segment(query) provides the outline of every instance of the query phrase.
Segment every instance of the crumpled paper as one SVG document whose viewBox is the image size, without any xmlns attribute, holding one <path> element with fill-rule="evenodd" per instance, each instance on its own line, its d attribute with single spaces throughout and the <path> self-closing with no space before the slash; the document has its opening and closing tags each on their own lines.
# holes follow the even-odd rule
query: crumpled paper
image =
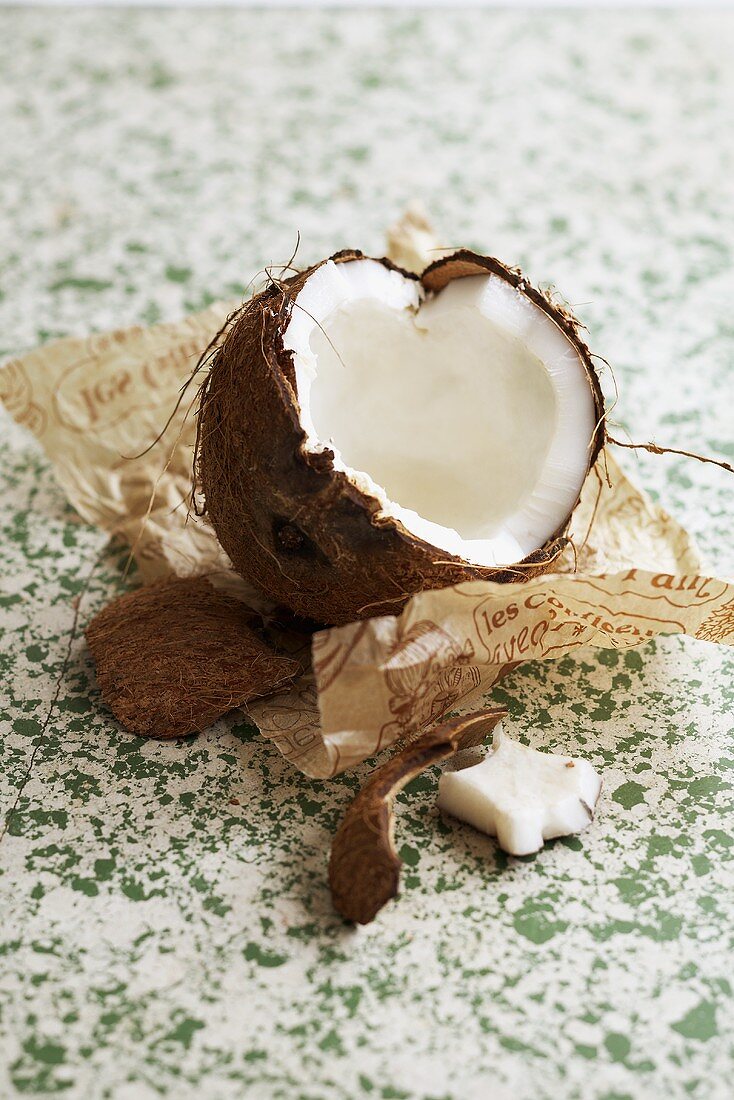
<svg viewBox="0 0 734 1100">
<path fill-rule="evenodd" d="M 192 407 L 197 388 L 196 379 L 188 389 L 161 440 L 154 441 L 176 406 L 182 386 L 189 379 L 201 354 L 238 303 L 218 303 L 181 321 L 146 327 L 136 326 L 87 337 L 60 339 L 6 364 L 0 372 L 0 397 L 13 418 L 36 436 L 53 464 L 57 480 L 82 519 L 123 537 L 133 548 L 138 566 L 146 582 L 168 574 L 186 575 L 225 568 L 229 565 L 211 529 L 186 513 L 191 486 L 195 422 Z"/>
<path fill-rule="evenodd" d="M 319 632 L 312 637 L 312 669 L 290 689 L 249 706 L 248 714 L 291 762 L 310 776 L 327 778 L 359 763 L 400 738 L 410 736 L 449 713 L 474 709 L 505 670 L 520 661 L 556 659 L 583 646 L 626 649 L 660 634 L 682 633 L 702 639 L 734 645 L 734 583 L 705 575 L 689 534 L 628 478 L 606 449 L 588 478 L 572 523 L 572 544 L 557 573 L 525 582 L 502 584 L 478 581 L 413 596 L 398 617 L 386 616 Z M 218 303 L 181 321 L 57 341 L 7 364 L 0 372 L 0 397 L 15 420 L 36 436 L 52 462 L 58 482 L 82 518 L 128 541 L 145 582 L 159 576 L 207 574 L 253 598 L 234 573 L 210 526 L 188 512 L 195 429 L 196 364 L 237 303 Z M 413 208 L 387 235 L 394 258 L 417 272 L 441 254 L 424 213 Z"/>
</svg>

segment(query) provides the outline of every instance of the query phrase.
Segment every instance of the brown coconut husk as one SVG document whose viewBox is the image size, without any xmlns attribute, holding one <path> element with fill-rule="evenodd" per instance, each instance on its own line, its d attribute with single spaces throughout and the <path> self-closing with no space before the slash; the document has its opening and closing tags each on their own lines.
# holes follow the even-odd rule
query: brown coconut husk
<svg viewBox="0 0 734 1100">
<path fill-rule="evenodd" d="M 285 281 L 275 280 L 234 315 L 212 360 L 210 372 L 201 390 L 196 465 L 207 512 L 222 545 L 240 574 L 250 583 L 297 614 L 324 624 L 344 624 L 359 618 L 397 612 L 413 593 L 476 579 L 506 582 L 528 579 L 551 569 L 567 545 L 566 533 L 572 514 L 542 547 L 515 565 L 498 568 L 474 566 L 416 537 L 394 518 L 379 515 L 379 501 L 361 492 L 343 472 L 334 469 L 332 452 L 307 453 L 300 419 L 292 354 L 283 348 L 283 337 L 298 293 L 319 264 Z M 493 259 L 462 250 L 429 266 L 420 278 L 427 289 L 436 293 L 454 279 L 492 272 L 526 295 L 561 328 L 584 362 L 597 409 L 597 428 L 588 453 L 590 470 L 604 442 L 604 404 L 596 372 L 575 318 L 540 291 L 531 287 L 519 272 Z M 361 252 L 343 251 L 330 258 L 337 264 L 364 257 Z M 386 259 L 378 261 L 395 270 L 401 270 Z"/>
<path fill-rule="evenodd" d="M 124 728 L 143 737 L 167 739 L 202 731 L 228 711 L 257 697 L 266 695 L 292 680 L 300 670 L 299 661 L 278 653 L 256 633 L 257 616 L 241 602 L 214 589 L 205 577 L 164 579 L 115 599 L 89 623 L 85 634 L 96 665 L 97 679 L 104 701 Z"/>
</svg>

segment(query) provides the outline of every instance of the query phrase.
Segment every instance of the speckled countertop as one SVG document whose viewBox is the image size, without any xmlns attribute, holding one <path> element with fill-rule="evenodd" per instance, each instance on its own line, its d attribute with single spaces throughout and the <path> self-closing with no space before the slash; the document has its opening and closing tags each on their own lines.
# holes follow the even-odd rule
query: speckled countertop
<svg viewBox="0 0 734 1100">
<path fill-rule="evenodd" d="M 149 744 L 124 734 L 101 709 L 80 629 L 122 587 L 121 551 L 75 518 L 32 441 L 2 416 L 1 803 L 10 817 L 0 847 L 2 922 L 0 933 L 0 1094 L 143 1100 L 155 1097 L 429 1100 L 728 1098 L 732 1071 L 732 651 L 673 637 L 621 656 L 611 653 L 519 668 L 494 695 L 511 709 L 510 731 L 533 745 L 585 755 L 605 776 L 596 825 L 532 858 L 507 861 L 486 838 L 436 815 L 434 774 L 421 778 L 400 798 L 399 841 L 406 866 L 403 897 L 365 931 L 345 928 L 330 910 L 324 868 L 330 835 L 367 768 L 323 785 L 300 776 L 242 720 L 221 722 L 205 736 L 178 744 Z M 449 245 L 474 244 L 557 284 L 589 325 L 592 347 L 614 364 L 621 391 L 617 414 L 635 437 L 734 456 L 734 128 L 733 14 L 338 13 L 1 10 L 0 346 L 11 354 L 58 335 L 176 316 L 237 292 L 263 264 L 288 258 L 300 230 L 303 262 L 348 245 L 381 251 L 383 228 L 415 194 L 426 200 Z M 718 574 L 734 573 L 731 484 L 715 469 L 675 459 L 630 459 L 628 465 L 693 530 Z"/>
</svg>

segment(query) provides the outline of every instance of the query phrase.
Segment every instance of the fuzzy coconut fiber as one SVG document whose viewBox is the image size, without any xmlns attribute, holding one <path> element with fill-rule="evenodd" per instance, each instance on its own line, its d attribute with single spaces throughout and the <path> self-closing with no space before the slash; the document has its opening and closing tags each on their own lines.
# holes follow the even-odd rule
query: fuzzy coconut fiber
<svg viewBox="0 0 734 1100">
<path fill-rule="evenodd" d="M 253 629 L 254 615 L 244 604 L 214 589 L 206 577 L 164 579 L 114 600 L 90 622 L 85 634 L 96 665 L 97 681 L 106 704 L 126 730 L 145 737 L 170 738 L 204 730 L 226 712 L 285 684 L 300 670 L 297 661 L 274 651 Z"/>
</svg>

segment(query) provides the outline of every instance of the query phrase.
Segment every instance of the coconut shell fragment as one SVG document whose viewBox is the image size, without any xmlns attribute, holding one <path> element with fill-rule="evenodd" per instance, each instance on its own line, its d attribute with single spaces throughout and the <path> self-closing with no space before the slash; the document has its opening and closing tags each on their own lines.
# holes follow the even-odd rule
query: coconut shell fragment
<svg viewBox="0 0 734 1100">
<path fill-rule="evenodd" d="M 96 665 L 97 679 L 104 701 L 124 728 L 143 737 L 169 739 L 204 730 L 228 711 L 257 697 L 269 694 L 289 682 L 300 670 L 298 662 L 273 650 L 253 629 L 258 617 L 241 602 L 216 590 L 206 578 L 168 578 L 127 594 L 113 601 L 89 623 L 85 635 Z"/>
<path fill-rule="evenodd" d="M 430 731 L 405 747 L 375 772 L 351 804 L 334 838 L 329 865 L 329 881 L 334 908 L 347 920 L 362 924 L 370 923 L 386 903 L 398 893 L 401 864 L 394 842 L 394 798 L 408 782 L 430 766 L 448 758 L 460 750 L 480 745 L 506 715 L 506 710 L 497 708 L 476 713 L 470 716 L 449 721 Z"/>
</svg>

